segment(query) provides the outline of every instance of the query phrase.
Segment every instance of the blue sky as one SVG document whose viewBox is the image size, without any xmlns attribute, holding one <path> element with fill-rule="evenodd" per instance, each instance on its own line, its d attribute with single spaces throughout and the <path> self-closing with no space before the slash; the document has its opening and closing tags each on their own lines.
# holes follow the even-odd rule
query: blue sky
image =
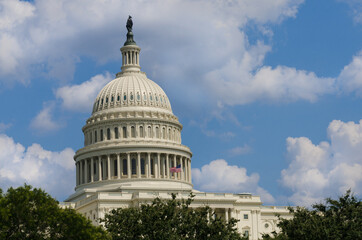
<svg viewBox="0 0 362 240">
<path fill-rule="evenodd" d="M 120 71 L 121 61 L 119 49 L 124 44 L 126 31 L 125 25 L 128 15 L 133 16 L 135 40 L 141 48 L 141 66 L 148 76 L 163 88 L 171 101 L 173 111 L 183 125 L 182 142 L 192 149 L 193 182 L 197 190 L 217 192 L 250 192 L 261 196 L 265 204 L 284 205 L 308 205 L 327 197 L 340 195 L 350 187 L 359 197 L 362 191 L 362 120 L 361 115 L 362 95 L 362 4 L 359 0 L 317 1 L 288 0 L 276 1 L 263 0 L 225 1 L 88 1 L 86 6 L 83 1 L 0 1 L 0 146 L 0 187 L 19 186 L 25 182 L 43 188 L 61 201 L 72 193 L 75 185 L 75 171 L 72 156 L 83 144 L 82 126 L 90 115 L 92 105 L 98 91 Z"/>
</svg>

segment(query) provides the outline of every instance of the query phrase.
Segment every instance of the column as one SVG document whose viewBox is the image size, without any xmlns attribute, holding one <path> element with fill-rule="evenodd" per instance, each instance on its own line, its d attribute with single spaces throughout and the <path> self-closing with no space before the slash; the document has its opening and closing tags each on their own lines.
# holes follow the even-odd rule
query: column
<svg viewBox="0 0 362 240">
<path fill-rule="evenodd" d="M 76 162 L 76 186 L 80 185 L 79 184 L 79 162 Z"/>
<path fill-rule="evenodd" d="M 120 155 L 118 152 L 117 157 L 117 179 L 120 179 L 121 177 L 121 166 L 120 159 Z"/>
<path fill-rule="evenodd" d="M 140 178 L 141 178 L 141 165 L 140 154 L 141 153 L 137 152 L 137 177 Z"/>
<path fill-rule="evenodd" d="M 149 160 L 150 162 L 149 157 L 147 154 L 147 158 L 145 162 L 145 168 L 146 178 L 149 178 L 150 174 L 149 169 L 149 163 L 150 165 Z"/>
<path fill-rule="evenodd" d="M 94 157 L 92 157 L 91 160 L 91 174 L 90 172 L 91 180 L 91 184 L 94 180 Z"/>
<path fill-rule="evenodd" d="M 127 60 L 129 60 L 128 56 L 128 52 L 126 52 L 126 65 L 130 64 L 129 63 L 129 61 Z"/>
<path fill-rule="evenodd" d="M 98 156 L 98 181 L 102 181 L 102 173 L 101 160 L 101 156 Z"/>
<path fill-rule="evenodd" d="M 83 164 L 83 160 L 80 160 L 80 184 L 83 184 L 84 182 L 84 171 Z"/>
<path fill-rule="evenodd" d="M 170 173 L 169 162 L 169 154 L 166 154 L 166 169 L 167 179 L 171 178 L 170 177 Z"/>
<path fill-rule="evenodd" d="M 155 163 L 155 178 L 160 178 L 160 166 L 159 168 L 160 164 L 160 155 L 161 154 L 157 153 L 157 161 Z"/>
<path fill-rule="evenodd" d="M 107 172 L 108 178 L 106 179 L 110 180 L 111 178 L 111 165 L 110 160 L 110 156 L 108 153 L 107 158 Z"/>
<path fill-rule="evenodd" d="M 162 165 L 161 163 L 162 169 L 162 174 L 163 178 L 166 178 L 166 171 L 165 166 L 166 168 L 165 163 L 165 157 L 163 157 L 161 161 L 162 161 Z"/>
<path fill-rule="evenodd" d="M 151 164 L 150 157 L 150 153 L 147 153 L 147 161 L 148 165 L 147 168 L 148 166 L 149 177 L 151 177 Z"/>
<path fill-rule="evenodd" d="M 87 159 L 84 160 L 85 164 L 85 175 L 84 173 L 85 179 L 85 183 L 89 182 L 88 181 L 88 163 Z"/>
<path fill-rule="evenodd" d="M 229 210 L 227 207 L 225 210 L 225 221 L 228 222 L 229 220 Z"/>
<path fill-rule="evenodd" d="M 177 166 L 176 163 L 177 165 L 176 160 L 176 155 L 174 155 L 173 163 L 173 167 L 176 167 Z M 177 173 L 173 173 L 174 175 L 174 179 L 177 179 Z"/>
<path fill-rule="evenodd" d="M 187 159 L 189 166 L 188 165 L 189 175 L 189 182 L 191 183 L 192 182 L 192 178 L 191 165 L 191 159 Z"/>
<path fill-rule="evenodd" d="M 189 180 L 189 176 L 188 165 L 188 160 L 185 156 L 185 166 L 186 164 L 185 169 L 185 179 L 188 183 Z"/>
<path fill-rule="evenodd" d="M 184 174 L 185 172 L 183 168 L 183 163 L 184 157 L 181 156 L 180 158 L 181 170 L 181 180 L 184 181 Z"/>
<path fill-rule="evenodd" d="M 127 153 L 127 172 L 128 178 L 131 178 L 131 166 L 130 153 Z"/>
</svg>

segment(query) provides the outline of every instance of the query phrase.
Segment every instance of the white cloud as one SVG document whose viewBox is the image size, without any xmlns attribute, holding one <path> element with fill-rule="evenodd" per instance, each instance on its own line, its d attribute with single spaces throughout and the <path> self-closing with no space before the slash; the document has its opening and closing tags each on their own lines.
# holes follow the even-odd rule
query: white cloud
<svg viewBox="0 0 362 240">
<path fill-rule="evenodd" d="M 56 97 L 62 99 L 62 106 L 66 109 L 75 111 L 88 112 L 92 109 L 92 105 L 98 93 L 106 83 L 110 82 L 114 78 L 112 78 L 111 74 L 107 73 L 104 75 L 99 74 L 93 77 L 90 80 L 86 81 L 79 85 L 72 85 L 63 87 L 56 90 Z"/>
<path fill-rule="evenodd" d="M 317 145 L 313 144 L 311 140 L 305 137 L 293 138 L 289 137 L 287 140 L 287 155 L 290 163 L 287 169 L 282 170 L 281 175 L 282 184 L 294 192 L 289 199 L 296 204 L 301 205 L 309 205 L 325 198 L 343 194 L 346 190 L 350 188 L 357 194 L 362 194 L 362 119 L 359 123 L 349 122 L 346 123 L 338 120 L 333 120 L 328 127 L 328 135 L 331 142 L 322 142 Z"/>
<path fill-rule="evenodd" d="M 46 150 L 41 145 L 34 143 L 26 149 L 22 144 L 14 142 L 12 138 L 4 134 L 0 134 L 0 187 L 4 190 L 11 186 L 17 187 L 26 183 L 34 186 L 43 188 L 54 197 L 60 198 L 64 198 L 72 193 L 75 179 L 75 169 L 73 157 L 75 152 L 71 149 L 67 148 L 59 152 L 54 152 Z"/>
<path fill-rule="evenodd" d="M 249 153 L 251 151 L 251 147 L 249 145 L 245 144 L 242 146 L 235 147 L 229 150 L 230 155 L 234 156 L 243 155 Z"/>
<path fill-rule="evenodd" d="M 346 2 L 351 8 L 353 15 L 354 21 L 357 23 L 362 23 L 362 2 L 359 0 L 340 0 L 338 1 Z"/>
<path fill-rule="evenodd" d="M 61 125 L 53 120 L 52 114 L 55 107 L 55 103 L 44 103 L 43 109 L 39 112 L 37 116 L 33 119 L 30 125 L 31 127 L 41 133 L 52 131 L 59 129 Z"/>
<path fill-rule="evenodd" d="M 362 97 L 362 51 L 355 56 L 353 58 L 352 62 L 345 66 L 343 70 L 341 72 L 338 78 L 338 82 L 342 91 L 345 93 L 349 93 L 354 92 L 360 97 Z"/>
<path fill-rule="evenodd" d="M 247 192 L 254 193 L 261 195 L 262 200 L 266 202 L 270 203 L 274 202 L 274 197 L 265 190 L 259 186 L 258 187 L 259 175 L 256 173 L 252 173 L 251 175 L 247 175 L 247 170 L 242 167 L 228 165 L 226 161 L 222 159 L 211 161 L 211 162 L 201 167 L 201 169 L 196 168 L 192 169 L 192 176 L 195 187 L 202 191 L 243 193 Z"/>
</svg>

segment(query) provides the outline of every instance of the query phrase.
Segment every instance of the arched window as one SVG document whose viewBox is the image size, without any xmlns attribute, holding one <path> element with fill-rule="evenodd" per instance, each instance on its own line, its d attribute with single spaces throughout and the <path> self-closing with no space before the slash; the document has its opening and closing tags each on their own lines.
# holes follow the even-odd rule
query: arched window
<svg viewBox="0 0 362 240">
<path fill-rule="evenodd" d="M 123 98 L 125 102 L 127 99 L 126 93 L 124 93 L 124 97 Z"/>
<path fill-rule="evenodd" d="M 141 98 L 138 92 L 137 94 L 137 99 L 139 102 Z"/>
<path fill-rule="evenodd" d="M 107 140 L 110 140 L 111 138 L 110 128 L 108 128 L 107 131 Z"/>
<path fill-rule="evenodd" d="M 135 128 L 133 125 L 131 128 L 131 137 L 134 138 L 136 137 Z"/>
<path fill-rule="evenodd" d="M 120 96 L 118 94 L 117 99 L 117 101 L 120 101 Z"/>
<path fill-rule="evenodd" d="M 92 132 L 89 132 L 89 133 L 90 142 L 88 143 L 92 144 Z"/>
<path fill-rule="evenodd" d="M 137 170 L 136 165 L 136 159 L 133 158 L 132 160 L 131 169 L 132 175 L 137 174 L 136 168 Z"/>
<path fill-rule="evenodd" d="M 97 131 L 95 130 L 94 134 L 95 138 L 94 136 L 95 140 L 95 144 L 97 141 Z"/>
<path fill-rule="evenodd" d="M 128 174 L 127 171 L 128 167 L 127 166 L 127 159 L 123 159 L 123 175 L 127 175 Z"/>
<path fill-rule="evenodd" d="M 141 174 L 144 175 L 145 173 L 145 161 L 142 157 L 141 159 Z"/>
<path fill-rule="evenodd" d="M 142 139 L 144 137 L 144 133 L 143 126 L 140 126 L 139 129 L 139 134 Z"/>
<path fill-rule="evenodd" d="M 163 137 L 163 139 L 166 139 L 166 128 L 164 127 L 162 131 Z"/>
<path fill-rule="evenodd" d="M 152 131 L 151 126 L 148 126 L 148 128 L 147 137 L 152 138 Z"/>
<path fill-rule="evenodd" d="M 108 97 L 106 97 L 106 103 L 108 103 Z"/>
<path fill-rule="evenodd" d="M 133 94 L 131 92 L 130 100 L 133 101 Z"/>
<path fill-rule="evenodd" d="M 173 139 L 172 138 L 171 134 L 171 130 L 170 127 L 168 131 L 169 135 L 169 140 Z"/>
<path fill-rule="evenodd" d="M 154 160 L 151 158 L 150 162 L 151 174 L 152 176 L 154 173 Z"/>
<path fill-rule="evenodd" d="M 156 126 L 156 138 L 160 138 L 160 135 L 159 128 L 160 127 Z"/>
<path fill-rule="evenodd" d="M 123 127 L 123 138 L 127 138 L 127 128 L 125 127 Z"/>
<path fill-rule="evenodd" d="M 119 137 L 118 127 L 115 127 L 114 130 L 115 134 L 115 138 L 118 139 Z"/>
<path fill-rule="evenodd" d="M 103 130 L 101 128 L 100 133 L 100 141 L 101 141 L 105 140 L 103 138 Z"/>
<path fill-rule="evenodd" d="M 115 101 L 114 100 L 114 96 L 111 96 L 111 102 Z"/>
</svg>

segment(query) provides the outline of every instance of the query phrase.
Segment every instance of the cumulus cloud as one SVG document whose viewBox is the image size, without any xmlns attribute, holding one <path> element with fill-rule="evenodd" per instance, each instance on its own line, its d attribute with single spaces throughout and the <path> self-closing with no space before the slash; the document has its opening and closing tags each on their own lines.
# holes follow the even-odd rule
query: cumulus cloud
<svg viewBox="0 0 362 240">
<path fill-rule="evenodd" d="M 67 148 L 59 152 L 54 152 L 46 150 L 40 145 L 35 143 L 26 148 L 21 144 L 16 142 L 10 137 L 4 134 L 0 134 L 0 187 L 4 190 L 11 186 L 17 187 L 26 183 L 36 187 L 41 187 L 51 194 L 53 197 L 62 198 L 61 200 L 72 193 L 74 184 L 75 174 L 75 169 L 73 157 L 75 152 L 71 149 Z"/>
<path fill-rule="evenodd" d="M 289 199 L 294 203 L 300 205 L 310 205 L 324 198 L 343 194 L 346 190 L 350 188 L 357 194 L 362 194 L 362 119 L 359 123 L 349 122 L 344 122 L 337 120 L 333 120 L 328 127 L 328 136 L 330 141 L 325 141 L 321 142 L 317 145 L 313 144 L 311 140 L 305 137 L 293 138 L 289 137 L 287 140 L 287 157 L 290 163 L 287 169 L 282 170 L 281 175 L 282 184 L 294 192 Z"/>
<path fill-rule="evenodd" d="M 353 57 L 352 62 L 345 66 L 343 70 L 341 72 L 338 78 L 338 82 L 342 91 L 345 93 L 356 93 L 357 96 L 362 97 L 362 51 L 357 54 L 357 55 Z"/>
<path fill-rule="evenodd" d="M 6 130 L 11 127 L 11 124 L 7 124 L 0 122 L 0 133 L 4 132 Z"/>
<path fill-rule="evenodd" d="M 41 133 L 43 133 L 56 130 L 60 128 L 62 126 L 61 125 L 53 120 L 53 118 L 52 114 L 55 107 L 55 103 L 51 102 L 52 103 L 44 103 L 43 109 L 39 112 L 37 116 L 33 119 L 30 125 L 30 127 L 36 130 Z"/>
<path fill-rule="evenodd" d="M 236 166 L 236 165 L 231 166 L 223 159 L 218 159 L 211 162 L 201 167 L 201 169 L 196 168 L 192 169 L 192 174 L 193 182 L 196 188 L 203 191 L 214 192 L 223 192 L 244 193 L 246 192 L 260 194 L 263 201 L 270 203 L 274 202 L 274 197 L 258 185 L 259 177 L 258 173 L 252 173 L 251 175 L 247 175 L 247 171 L 245 168 Z"/>
<path fill-rule="evenodd" d="M 112 80 L 111 74 L 107 73 L 104 75 L 100 74 L 93 77 L 89 80 L 82 83 L 78 85 L 71 85 L 62 87 L 56 90 L 56 97 L 62 100 L 62 105 L 65 109 L 69 110 L 85 112 L 89 112 L 96 97 L 98 93 L 102 88 L 105 84 Z"/>
</svg>

